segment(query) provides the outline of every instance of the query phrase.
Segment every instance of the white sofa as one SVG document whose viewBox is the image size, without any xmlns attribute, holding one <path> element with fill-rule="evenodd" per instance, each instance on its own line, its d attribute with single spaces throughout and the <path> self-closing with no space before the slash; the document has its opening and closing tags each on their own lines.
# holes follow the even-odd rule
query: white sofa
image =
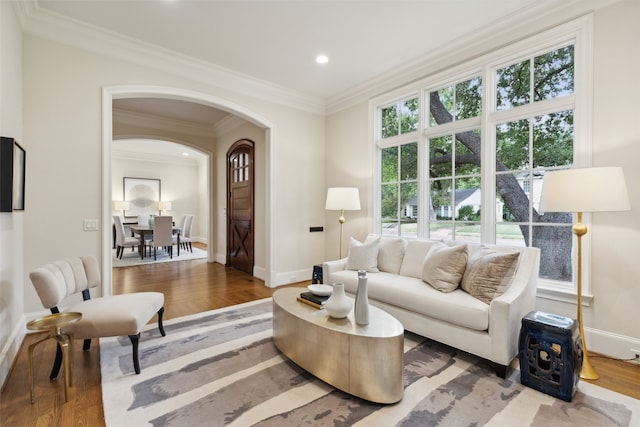
<svg viewBox="0 0 640 427">
<path fill-rule="evenodd" d="M 480 259 L 489 264 L 493 258 L 484 254 L 509 254 L 513 261 L 509 270 L 496 275 L 489 266 L 489 275 L 497 276 L 505 274 L 499 281 L 506 289 L 501 295 L 499 291 L 484 302 L 459 287 L 442 292 L 423 280 L 424 276 L 430 283 L 434 283 L 432 273 L 440 268 L 432 263 L 448 264 L 454 257 L 442 251 L 443 246 L 451 247 L 455 244 L 424 240 L 409 240 L 369 235 L 363 245 L 351 238 L 349 257 L 338 260 L 323 263 L 323 283 L 343 282 L 347 293 L 353 296 L 357 289 L 357 269 L 368 269 L 368 296 L 371 304 L 382 309 L 396 317 L 407 330 L 492 361 L 498 376 L 505 378 L 508 366 L 518 354 L 518 339 L 522 318 L 534 309 L 539 263 L 539 249 L 531 248 L 473 244 L 466 244 L 466 258 L 461 258 L 464 279 L 460 278 L 468 287 L 473 281 L 470 265 L 477 265 Z M 458 254 L 462 254 L 459 243 L 456 250 Z"/>
</svg>

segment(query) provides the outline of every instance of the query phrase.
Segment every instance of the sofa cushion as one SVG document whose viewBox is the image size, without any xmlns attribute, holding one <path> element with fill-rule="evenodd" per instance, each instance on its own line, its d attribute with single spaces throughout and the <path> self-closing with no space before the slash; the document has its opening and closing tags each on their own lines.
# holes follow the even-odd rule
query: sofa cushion
<svg viewBox="0 0 640 427">
<path fill-rule="evenodd" d="M 515 251 L 508 253 L 498 252 L 484 246 L 474 251 L 469 258 L 467 266 L 461 284 L 462 289 L 471 295 L 489 305 L 493 299 L 503 294 L 509 286 L 513 278 L 520 253 Z"/>
<path fill-rule="evenodd" d="M 432 246 L 424 260 L 422 272 L 422 279 L 431 286 L 439 291 L 448 293 L 457 289 L 460 283 L 464 273 L 468 258 L 468 251 L 466 245 L 459 245 L 449 246 L 439 243 Z"/>
<path fill-rule="evenodd" d="M 408 240 L 406 246 L 405 251 L 400 270 L 400 275 L 421 279 L 422 277 L 423 267 L 424 261 L 430 248 L 439 242 L 426 240 Z"/>
<path fill-rule="evenodd" d="M 380 240 L 380 245 L 378 255 L 378 266 L 379 271 L 387 272 L 395 274 L 399 274 L 405 251 L 405 240 L 399 237 L 382 237 Z M 367 239 L 367 241 L 372 238 L 371 234 Z"/>
<path fill-rule="evenodd" d="M 447 294 L 425 285 L 421 279 L 380 272 L 367 274 L 368 283 L 367 287 L 369 300 L 374 303 L 380 301 L 427 317 L 436 319 L 466 328 L 482 331 L 487 331 L 489 323 L 489 306 L 460 289 Z M 345 291 L 355 296 L 358 283 L 357 272 L 353 271 L 343 270 L 332 273 L 331 280 L 345 283 Z"/>
<path fill-rule="evenodd" d="M 380 242 L 380 237 L 372 239 L 367 239 L 363 244 L 352 237 L 351 236 L 350 241 L 347 264 L 346 269 L 351 270 L 365 270 L 371 272 L 378 272 L 378 257 Z"/>
</svg>

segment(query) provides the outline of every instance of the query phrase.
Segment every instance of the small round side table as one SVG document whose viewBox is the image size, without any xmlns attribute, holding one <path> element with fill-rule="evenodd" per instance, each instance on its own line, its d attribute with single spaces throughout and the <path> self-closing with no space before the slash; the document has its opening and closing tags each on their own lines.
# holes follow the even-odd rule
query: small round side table
<svg viewBox="0 0 640 427">
<path fill-rule="evenodd" d="M 63 359 L 65 398 L 66 403 L 68 400 L 68 389 L 71 384 L 71 360 L 73 353 L 73 335 L 68 332 L 63 332 L 61 329 L 78 321 L 82 318 L 82 314 L 78 312 L 65 312 L 61 313 L 56 313 L 37 319 L 31 321 L 27 323 L 27 328 L 31 330 L 44 331 L 48 331 L 49 335 L 29 345 L 28 351 L 29 359 L 29 367 L 31 399 L 32 405 L 35 401 L 34 392 L 33 363 L 32 361 L 34 348 L 40 343 L 50 338 L 55 339 L 60 346 L 62 351 Z"/>
</svg>

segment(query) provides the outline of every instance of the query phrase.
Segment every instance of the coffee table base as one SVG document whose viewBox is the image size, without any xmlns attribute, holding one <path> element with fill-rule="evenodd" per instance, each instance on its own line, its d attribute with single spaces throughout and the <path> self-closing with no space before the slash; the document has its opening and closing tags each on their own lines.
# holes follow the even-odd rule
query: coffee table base
<svg viewBox="0 0 640 427">
<path fill-rule="evenodd" d="M 325 310 L 318 310 L 296 301 L 296 297 L 304 289 L 294 288 L 286 288 L 275 292 L 273 298 L 273 340 L 278 349 L 299 366 L 331 385 L 350 394 L 377 403 L 395 403 L 403 398 L 403 361 L 404 330 L 399 321 L 380 309 L 371 306 L 370 323 L 364 326 L 354 324 L 353 311 L 346 319 L 336 319 L 329 317 Z"/>
</svg>

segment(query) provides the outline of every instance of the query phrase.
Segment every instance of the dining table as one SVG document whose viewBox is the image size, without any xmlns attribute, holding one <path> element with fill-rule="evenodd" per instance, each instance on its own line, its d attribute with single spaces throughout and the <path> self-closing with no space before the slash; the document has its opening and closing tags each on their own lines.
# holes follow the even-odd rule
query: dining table
<svg viewBox="0 0 640 427">
<path fill-rule="evenodd" d="M 140 239 L 140 255 L 143 260 L 145 253 L 145 236 L 153 236 L 154 226 L 134 224 L 129 226 L 130 229 L 133 235 L 138 234 Z M 180 254 L 180 239 L 181 227 L 173 226 L 172 231 L 177 237 L 177 256 L 181 255 Z"/>
</svg>

